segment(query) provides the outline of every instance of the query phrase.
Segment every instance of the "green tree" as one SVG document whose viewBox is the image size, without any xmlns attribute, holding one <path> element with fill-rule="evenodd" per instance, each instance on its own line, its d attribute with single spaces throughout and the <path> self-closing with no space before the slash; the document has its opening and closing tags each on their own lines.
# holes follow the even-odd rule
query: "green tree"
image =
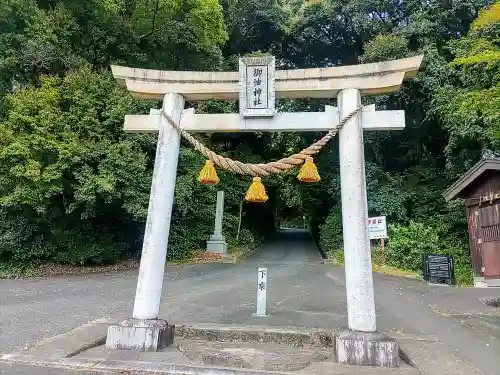
<svg viewBox="0 0 500 375">
<path fill-rule="evenodd" d="M 449 138 L 445 148 L 449 170 L 455 175 L 461 173 L 477 161 L 479 153 L 488 148 L 497 153 L 500 149 L 500 81 L 500 2 L 484 10 L 474 22 L 468 34 L 449 43 L 449 47 L 455 58 L 449 65 L 455 69 L 457 78 L 453 85 L 449 84 L 445 86 L 438 91 L 434 100 L 435 108 L 449 134 Z"/>
<path fill-rule="evenodd" d="M 93 73 L 86 67 L 62 78 L 42 77 L 40 86 L 21 89 L 7 97 L 7 116 L 0 124 L 1 159 L 0 176 L 0 205 L 6 213 L 17 214 L 21 212 L 31 235 L 43 239 L 44 244 L 37 244 L 39 248 L 47 247 L 45 256 L 62 257 L 66 262 L 79 263 L 95 258 L 106 257 L 111 260 L 121 252 L 128 250 L 125 228 L 132 226 L 137 234 L 137 225 L 132 220 L 144 218 L 150 179 L 147 173 L 148 165 L 147 149 L 151 146 L 151 138 L 125 136 L 121 129 L 124 115 L 130 111 L 144 111 L 144 106 L 134 100 L 118 87 L 110 75 Z M 24 246 L 30 246 L 31 236 L 11 248 L 2 243 L 1 254 L 14 253 L 13 257 L 27 259 L 37 256 L 38 249 L 32 250 L 36 253 L 31 256 Z M 61 245 L 66 253 L 57 255 L 52 252 L 60 249 Z"/>
<path fill-rule="evenodd" d="M 5 0 L 0 5 L 0 82 L 4 92 L 26 83 L 35 82 L 41 74 L 64 74 L 86 62 L 96 71 L 109 67 L 110 63 L 122 63 L 140 67 L 179 69 L 218 69 L 222 59 L 221 48 L 227 40 L 221 5 L 215 0 L 111 0 L 71 1 L 49 0 L 44 1 L 28 0 Z"/>
</svg>

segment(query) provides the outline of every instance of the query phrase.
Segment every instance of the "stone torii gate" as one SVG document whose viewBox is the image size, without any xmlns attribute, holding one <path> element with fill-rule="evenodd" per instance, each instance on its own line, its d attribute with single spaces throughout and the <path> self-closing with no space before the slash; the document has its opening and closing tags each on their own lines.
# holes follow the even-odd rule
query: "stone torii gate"
<svg viewBox="0 0 500 375">
<path fill-rule="evenodd" d="M 418 72 L 423 56 L 361 65 L 308 69 L 275 70 L 273 56 L 241 58 L 239 72 L 204 72 L 164 71 L 112 66 L 112 72 L 118 83 L 126 88 L 136 99 L 163 100 L 162 110 L 187 132 L 328 131 L 337 126 L 341 120 L 361 105 L 361 96 L 391 93 L 398 90 L 405 79 L 412 77 Z M 367 106 L 346 122 L 339 132 L 339 142 L 342 214 L 349 331 L 337 336 L 337 355 L 340 362 L 353 364 L 392 365 L 398 361 L 397 343 L 377 334 L 370 246 L 367 225 L 368 214 L 367 209 L 363 131 L 400 130 L 405 127 L 404 110 L 376 111 L 374 106 Z M 169 233 L 180 142 L 180 134 L 155 108 L 147 115 L 126 115 L 124 130 L 130 132 L 159 132 L 144 241 L 132 318 L 109 328 L 106 346 L 112 349 L 129 349 L 153 351 L 172 343 L 175 327 L 158 318 Z M 275 99 L 307 98 L 338 98 L 338 108 L 326 105 L 325 112 L 276 113 Z M 196 114 L 193 109 L 184 109 L 186 100 L 198 101 L 211 99 L 240 101 L 240 114 Z"/>
</svg>

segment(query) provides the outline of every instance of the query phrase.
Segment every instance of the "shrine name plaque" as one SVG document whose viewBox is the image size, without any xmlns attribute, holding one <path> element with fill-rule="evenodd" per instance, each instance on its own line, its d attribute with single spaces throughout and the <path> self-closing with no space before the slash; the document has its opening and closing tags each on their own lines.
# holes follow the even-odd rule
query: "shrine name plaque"
<svg viewBox="0 0 500 375">
<path fill-rule="evenodd" d="M 275 58 L 272 56 L 261 56 L 259 57 L 245 57 L 239 59 L 239 101 L 240 115 L 246 118 L 255 117 L 270 117 L 274 116 L 276 112 L 275 107 Z"/>
</svg>

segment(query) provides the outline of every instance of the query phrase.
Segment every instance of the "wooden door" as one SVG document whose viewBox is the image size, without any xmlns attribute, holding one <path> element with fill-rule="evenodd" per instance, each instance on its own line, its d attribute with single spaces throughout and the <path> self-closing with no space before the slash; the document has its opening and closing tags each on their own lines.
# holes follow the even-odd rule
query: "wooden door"
<svg viewBox="0 0 500 375">
<path fill-rule="evenodd" d="M 481 242 L 482 268 L 485 279 L 500 279 L 500 205 L 497 204 L 480 208 Z"/>
<path fill-rule="evenodd" d="M 476 277 L 482 277 L 483 275 L 482 267 L 483 267 L 482 261 L 481 240 L 480 208 L 477 206 L 467 207 L 468 230 L 469 236 L 469 246 L 471 255 L 471 259 L 474 275 Z"/>
</svg>

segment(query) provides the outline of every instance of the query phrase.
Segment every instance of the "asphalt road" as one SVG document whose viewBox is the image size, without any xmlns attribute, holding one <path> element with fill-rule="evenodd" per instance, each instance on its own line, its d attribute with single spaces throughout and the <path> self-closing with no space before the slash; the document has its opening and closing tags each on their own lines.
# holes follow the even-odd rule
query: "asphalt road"
<svg viewBox="0 0 500 375">
<path fill-rule="evenodd" d="M 130 317 L 132 310 L 137 278 L 137 270 L 128 272 L 42 279 L 14 280 L 0 280 L 0 353 L 8 353 L 30 342 L 66 332 L 82 324 L 101 318 L 120 319 Z M 319 264 L 321 258 L 307 234 L 286 232 L 257 251 L 243 263 L 235 265 L 227 264 L 167 266 L 163 290 L 163 300 L 161 316 L 176 323 L 180 321 L 205 320 L 207 311 L 215 309 L 212 302 L 228 293 L 234 293 L 240 286 L 254 297 L 253 282 L 256 277 L 256 266 L 261 265 L 275 266 L 271 271 L 270 280 L 274 277 L 281 277 L 295 273 L 306 264 Z M 236 298 L 239 305 L 244 304 L 254 305 L 254 298 Z M 214 318 L 221 317 L 216 312 Z"/>
</svg>

